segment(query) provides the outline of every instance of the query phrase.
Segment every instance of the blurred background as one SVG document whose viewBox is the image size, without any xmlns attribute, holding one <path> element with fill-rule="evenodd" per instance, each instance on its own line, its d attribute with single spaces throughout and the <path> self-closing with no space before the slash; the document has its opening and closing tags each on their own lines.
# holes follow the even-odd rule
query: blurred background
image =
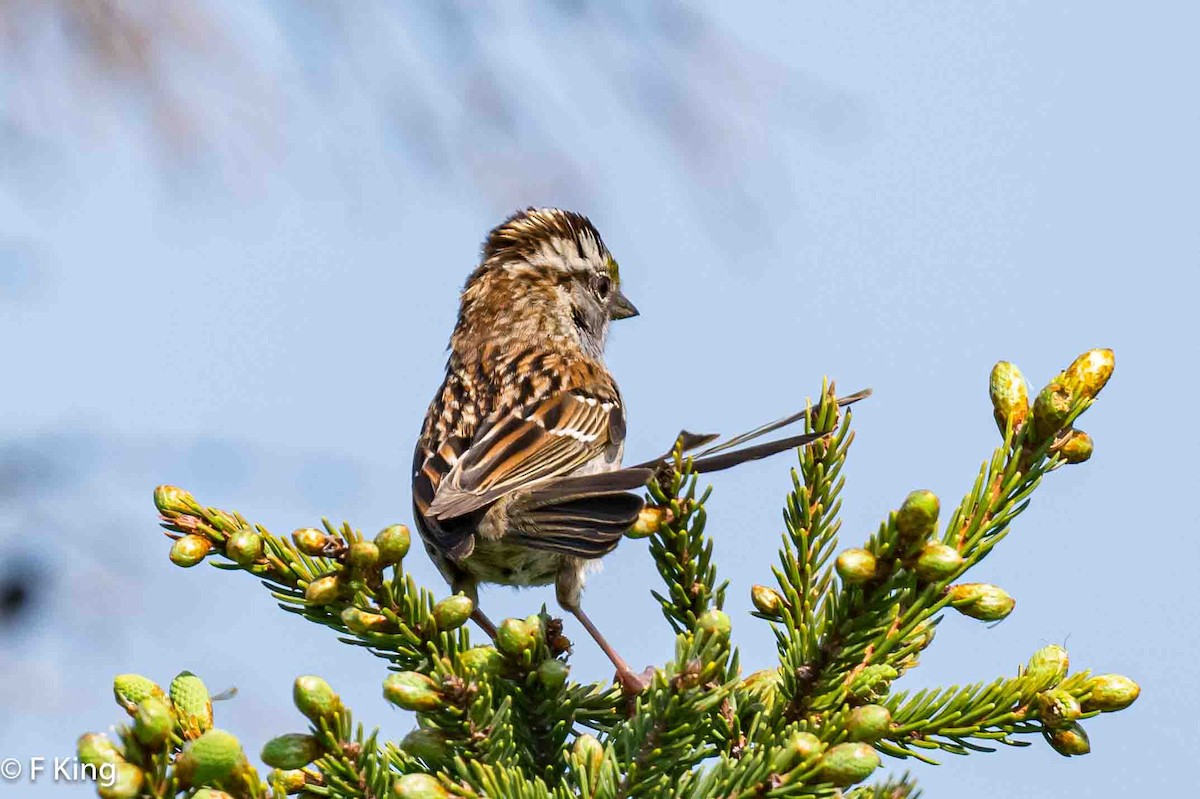
<svg viewBox="0 0 1200 799">
<path fill-rule="evenodd" d="M 1017 612 L 994 628 L 951 614 L 907 689 L 1011 675 L 1036 647 L 1065 642 L 1076 667 L 1130 674 L 1144 689 L 1131 710 L 1089 723 L 1093 755 L 1066 761 L 1043 744 L 914 769 L 930 796 L 1125 797 L 1194 786 L 1198 743 L 1195 425 L 1180 417 L 1194 394 L 1200 252 L 1196 5 L 1096 3 L 691 5 L 680 2 L 329 3 L 293 0 L 131 3 L 114 0 L 0 0 L 0 351 L 0 756 L 71 756 L 77 734 L 116 722 L 110 677 L 133 670 L 165 682 L 184 667 L 240 695 L 217 706 L 218 721 L 255 752 L 269 736 L 303 727 L 289 700 L 294 675 L 324 674 L 364 721 L 400 737 L 412 723 L 379 696 L 385 663 L 276 608 L 252 579 L 170 566 L 149 496 L 167 481 L 282 533 L 329 516 L 371 531 L 409 517 L 408 465 L 421 417 L 439 381 L 460 287 L 489 228 L 523 205 L 559 205 L 589 213 L 622 265 L 626 288 L 643 316 L 616 326 L 608 359 L 630 406 L 630 457 L 653 455 L 680 427 L 733 432 L 799 407 L 828 374 L 844 389 L 875 388 L 858 412 L 845 497 L 844 546 L 860 543 L 911 488 L 930 487 L 952 507 L 997 441 L 986 393 L 987 370 L 998 358 L 1018 362 L 1035 389 L 1087 347 L 1115 347 L 1116 377 L 1082 424 L 1097 440 L 1094 459 L 1048 478 L 1006 542 L 975 572 L 1018 598 Z M 769 666 L 775 651 L 767 625 L 748 617 L 750 584 L 771 578 L 791 455 L 715 476 L 710 523 L 747 670 Z M 649 594 L 655 578 L 643 542 L 625 542 L 589 584 L 588 610 L 635 667 L 667 660 L 673 644 Z M 526 614 L 554 598 L 550 590 L 491 589 L 482 597 L 492 618 Z M 576 678 L 607 679 L 612 668 L 571 622 Z M 422 552 L 408 560 L 419 581 L 446 590 Z M 92 787 L 41 782 L 32 793 L 90 796 Z"/>
</svg>

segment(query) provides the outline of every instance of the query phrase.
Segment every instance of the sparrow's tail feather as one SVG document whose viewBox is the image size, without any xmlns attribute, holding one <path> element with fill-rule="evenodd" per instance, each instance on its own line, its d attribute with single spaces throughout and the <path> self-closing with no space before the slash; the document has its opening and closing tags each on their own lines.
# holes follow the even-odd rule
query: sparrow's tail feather
<svg viewBox="0 0 1200 799">
<path fill-rule="evenodd" d="M 574 496 L 527 510 L 521 514 L 522 522 L 515 540 L 527 547 L 586 558 L 597 558 L 612 550 L 637 519 L 643 505 L 642 497 L 627 491 Z M 644 485 L 650 476 L 642 475 L 640 485 Z"/>
<path fill-rule="evenodd" d="M 708 448 L 695 455 L 694 467 L 697 472 L 702 473 L 717 471 L 748 461 L 762 458 L 789 449 L 802 446 L 821 437 L 820 435 L 798 435 L 732 452 L 717 459 L 716 455 L 790 425 L 804 418 L 813 406 L 809 405 L 802 410 L 733 437 L 726 441 Z M 718 434 L 695 434 L 685 430 L 679 434 L 671 450 L 663 455 L 629 468 L 656 468 L 673 458 L 676 447 L 680 447 L 682 452 L 687 453 L 718 438 Z M 846 407 L 872 395 L 872 389 L 865 389 L 837 399 L 838 407 Z"/>
</svg>

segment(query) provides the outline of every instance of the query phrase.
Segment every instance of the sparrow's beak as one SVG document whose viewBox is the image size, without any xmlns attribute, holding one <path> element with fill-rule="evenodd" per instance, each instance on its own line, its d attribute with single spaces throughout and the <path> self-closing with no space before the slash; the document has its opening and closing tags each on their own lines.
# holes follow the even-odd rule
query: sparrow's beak
<svg viewBox="0 0 1200 799">
<path fill-rule="evenodd" d="M 619 320 L 634 317 L 639 315 L 639 311 L 623 293 L 620 289 L 617 289 L 610 299 L 610 320 Z"/>
</svg>

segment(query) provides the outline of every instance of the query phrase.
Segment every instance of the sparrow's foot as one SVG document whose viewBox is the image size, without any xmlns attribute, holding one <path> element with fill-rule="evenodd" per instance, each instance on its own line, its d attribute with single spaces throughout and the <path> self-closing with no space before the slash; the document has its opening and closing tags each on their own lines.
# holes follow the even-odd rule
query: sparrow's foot
<svg viewBox="0 0 1200 799">
<path fill-rule="evenodd" d="M 618 671 L 616 679 L 626 697 L 631 699 L 643 693 L 649 686 L 654 676 L 656 670 L 652 667 L 648 667 L 640 674 L 636 674 L 631 670 Z"/>
</svg>

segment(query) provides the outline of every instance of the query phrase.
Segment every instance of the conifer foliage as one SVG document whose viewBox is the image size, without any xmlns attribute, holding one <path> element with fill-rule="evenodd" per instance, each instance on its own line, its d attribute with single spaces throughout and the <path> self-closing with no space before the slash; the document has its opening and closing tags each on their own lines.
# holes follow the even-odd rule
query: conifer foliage
<svg viewBox="0 0 1200 799">
<path fill-rule="evenodd" d="M 388 662 L 380 678 L 384 700 L 415 714 L 415 728 L 400 741 L 384 741 L 355 721 L 330 683 L 314 675 L 294 679 L 295 729 L 264 743 L 260 757 L 270 771 L 256 769 L 236 737 L 214 725 L 212 701 L 200 677 L 184 670 L 165 688 L 138 674 L 116 676 L 113 693 L 127 716 L 114 738 L 89 732 L 78 740 L 80 760 L 95 767 L 104 799 L 246 799 L 302 797 L 423 799 L 515 797 L 564 799 L 810 797 L 915 797 L 919 792 L 909 776 L 885 776 L 883 767 L 908 758 L 937 763 L 939 751 L 966 754 L 1041 743 L 1070 758 L 1090 752 L 1085 722 L 1133 703 L 1140 688 L 1126 676 L 1071 670 L 1066 650 L 1053 644 L 1033 653 L 1023 668 L 989 682 L 912 692 L 892 689 L 895 679 L 916 666 L 946 612 L 994 623 L 1014 612 L 1015 600 L 999 586 L 969 581 L 966 574 L 999 544 L 1049 472 L 1090 458 L 1093 440 L 1075 426 L 1112 374 L 1113 352 L 1093 349 L 1077 358 L 1030 401 L 1024 378 L 1010 362 L 995 365 L 988 387 L 1002 442 L 982 466 L 971 489 L 947 515 L 931 491 L 912 491 L 869 539 L 844 548 L 838 539 L 844 469 L 853 438 L 850 416 L 827 385 L 804 419 L 808 430 L 828 435 L 800 451 L 784 513 L 785 530 L 769 584 L 749 587 L 755 613 L 774 630 L 779 661 L 744 676 L 723 605 L 729 584 L 719 579 L 706 522 L 707 490 L 701 491 L 682 452 L 649 488 L 649 502 L 628 537 L 645 540 L 662 582 L 652 593 L 675 640 L 674 658 L 656 671 L 648 690 L 631 702 L 615 686 L 570 680 L 570 645 L 559 621 L 544 612 L 502 622 L 494 642 L 475 644 L 464 627 L 474 608 L 466 596 L 442 597 L 416 584 L 403 567 L 411 545 L 409 529 L 394 524 L 368 539 L 348 525 L 301 529 L 281 538 L 235 513 L 204 506 L 183 489 L 161 485 L 153 494 L 177 566 L 190 567 L 206 560 L 222 570 L 249 572 L 263 583 L 284 610 L 335 630 L 340 641 L 363 647 Z"/>
</svg>

